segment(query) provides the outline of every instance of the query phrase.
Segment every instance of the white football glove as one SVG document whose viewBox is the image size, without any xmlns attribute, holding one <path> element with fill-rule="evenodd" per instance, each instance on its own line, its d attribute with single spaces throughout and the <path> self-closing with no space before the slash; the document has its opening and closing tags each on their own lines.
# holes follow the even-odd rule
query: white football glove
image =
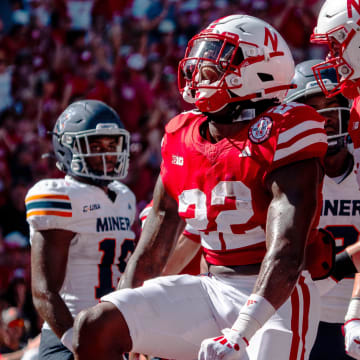
<svg viewBox="0 0 360 360">
<path fill-rule="evenodd" d="M 238 331 L 230 329 L 222 329 L 223 336 L 213 338 L 209 338 L 202 341 L 200 349 L 198 356 L 198 360 L 220 360 L 218 359 L 227 360 L 248 360 L 246 349 L 248 342 L 245 338 L 240 335 Z"/>
<path fill-rule="evenodd" d="M 360 360 L 360 319 L 352 319 L 348 321 L 347 321 L 343 327 L 343 329 L 345 337 L 345 349 L 347 353 L 348 354 L 354 358 Z"/>
</svg>

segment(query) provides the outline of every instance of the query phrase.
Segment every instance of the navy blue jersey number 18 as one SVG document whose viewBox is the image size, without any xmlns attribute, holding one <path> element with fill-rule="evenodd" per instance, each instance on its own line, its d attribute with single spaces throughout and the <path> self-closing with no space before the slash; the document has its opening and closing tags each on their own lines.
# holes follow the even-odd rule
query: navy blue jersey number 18
<svg viewBox="0 0 360 360">
<path fill-rule="evenodd" d="M 103 296 L 115 290 L 115 288 L 113 285 L 113 278 L 112 265 L 114 265 L 116 240 L 114 239 L 103 239 L 99 244 L 99 250 L 103 252 L 101 262 L 98 266 L 99 282 L 99 286 L 95 287 L 95 295 L 96 299 L 100 299 Z M 127 260 L 129 256 L 134 250 L 134 244 L 133 240 L 125 239 L 121 246 L 121 250 L 117 265 L 120 272 L 123 273 L 125 269 Z"/>
</svg>

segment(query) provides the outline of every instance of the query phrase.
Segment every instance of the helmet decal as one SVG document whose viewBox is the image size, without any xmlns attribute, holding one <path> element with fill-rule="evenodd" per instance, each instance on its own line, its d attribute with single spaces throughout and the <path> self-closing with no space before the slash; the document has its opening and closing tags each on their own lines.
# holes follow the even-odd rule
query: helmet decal
<svg viewBox="0 0 360 360">
<path fill-rule="evenodd" d="M 347 0 L 347 5 L 348 17 L 351 18 L 353 17 L 352 10 L 352 6 L 360 15 L 360 0 L 357 4 L 356 0 Z"/>
<path fill-rule="evenodd" d="M 278 38 L 276 33 L 274 32 L 273 34 L 266 26 L 265 29 L 265 34 L 264 45 L 267 46 L 268 46 L 270 40 L 272 47 L 273 51 L 276 52 L 278 47 Z"/>
</svg>

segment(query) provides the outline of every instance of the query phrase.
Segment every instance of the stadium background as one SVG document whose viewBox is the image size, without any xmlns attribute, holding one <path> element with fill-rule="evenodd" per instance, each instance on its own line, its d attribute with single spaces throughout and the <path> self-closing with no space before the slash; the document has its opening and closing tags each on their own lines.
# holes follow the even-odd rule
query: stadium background
<svg viewBox="0 0 360 360">
<path fill-rule="evenodd" d="M 177 86 L 177 64 L 184 54 L 188 40 L 213 20 L 234 13 L 245 13 L 264 19 L 280 31 L 290 46 L 296 63 L 312 58 L 323 58 L 326 54 L 326 49 L 310 44 L 309 40 L 322 0 L 109 0 L 0 0 L 0 312 L 13 307 L 17 308 L 18 317 L 26 321 L 19 348 L 40 332 L 41 323 L 32 306 L 30 290 L 30 263 L 29 234 L 25 213 L 24 198 L 28 189 L 41 178 L 63 176 L 56 168 L 54 159 L 51 155 L 51 139 L 47 133 L 53 126 L 58 115 L 72 101 L 85 98 L 102 100 L 116 109 L 131 135 L 131 154 L 129 175 L 124 181 L 136 194 L 139 213 L 151 199 L 154 182 L 158 174 L 161 159 L 160 144 L 164 126 L 173 116 L 190 107 L 180 97 Z M 7 325 L 4 317 L 0 317 L 0 328 Z M 2 340 L 0 330 L 0 354 Z"/>
</svg>

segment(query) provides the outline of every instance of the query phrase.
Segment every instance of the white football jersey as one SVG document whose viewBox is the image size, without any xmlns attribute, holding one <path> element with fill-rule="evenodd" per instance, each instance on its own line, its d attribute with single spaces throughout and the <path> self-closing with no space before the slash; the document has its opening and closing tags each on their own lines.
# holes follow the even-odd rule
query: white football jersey
<svg viewBox="0 0 360 360">
<path fill-rule="evenodd" d="M 359 240 L 360 226 L 360 192 L 357 185 L 356 175 L 354 171 L 339 184 L 325 175 L 323 191 L 323 204 L 319 227 L 326 229 L 333 234 L 336 244 L 336 252 L 338 253 L 344 250 L 347 246 L 352 244 Z M 353 278 L 345 278 L 337 284 L 334 288 L 324 295 L 321 299 L 322 308 L 321 321 L 332 323 L 343 323 L 345 315 L 352 292 L 353 284 Z"/>
<path fill-rule="evenodd" d="M 66 175 L 65 179 L 48 179 L 39 181 L 29 191 L 26 197 L 27 220 L 30 226 L 31 237 L 37 231 L 52 229 L 64 229 L 76 233 L 70 245 L 65 280 L 60 292 L 61 296 L 74 317 L 80 310 L 95 305 L 103 295 L 115 290 L 119 279 L 125 268 L 126 263 L 134 249 L 135 235 L 131 228 L 136 214 L 136 202 L 134 193 L 126 186 L 119 182 L 112 182 L 108 187 L 116 193 L 116 199 L 112 202 L 104 191 L 99 187 L 79 182 Z"/>
</svg>

